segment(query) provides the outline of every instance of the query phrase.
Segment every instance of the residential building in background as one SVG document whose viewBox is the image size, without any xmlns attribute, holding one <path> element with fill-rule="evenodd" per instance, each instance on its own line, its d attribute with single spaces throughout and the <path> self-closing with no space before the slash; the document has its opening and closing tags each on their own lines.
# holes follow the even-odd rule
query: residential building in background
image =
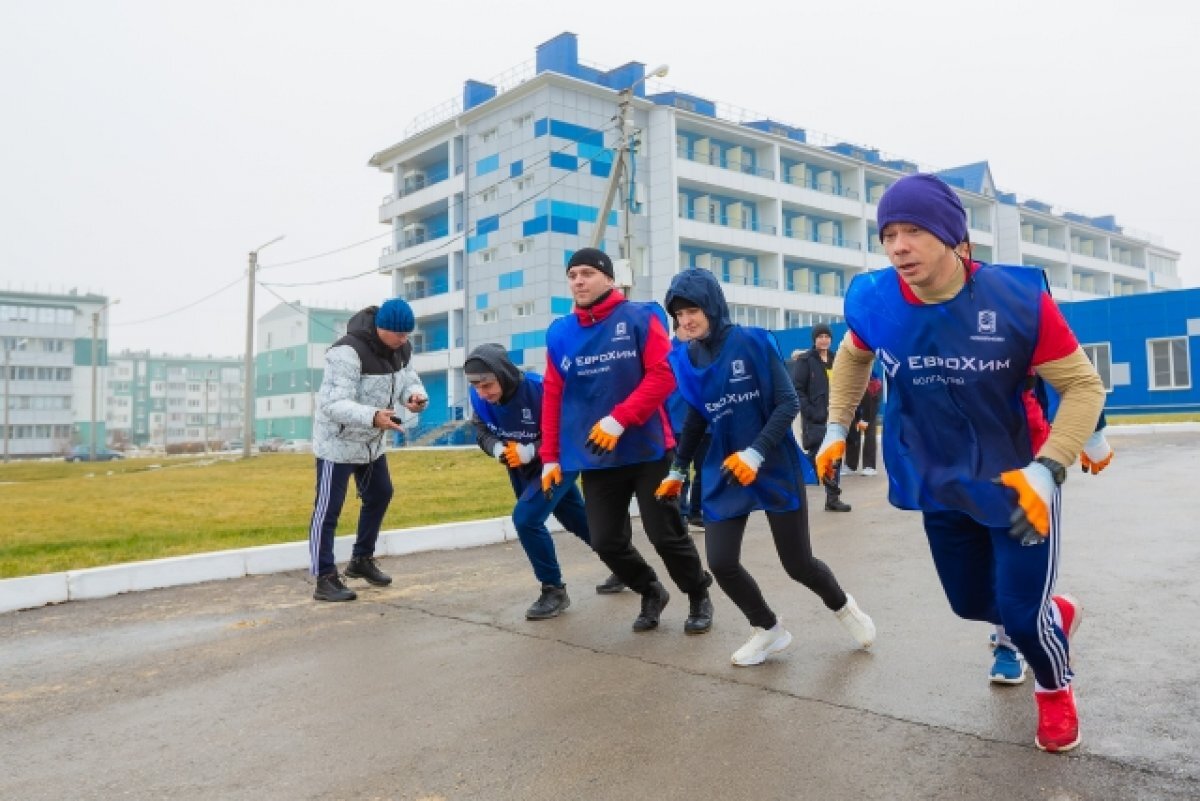
<svg viewBox="0 0 1200 801">
<path fill-rule="evenodd" d="M 243 363 L 239 357 L 185 356 L 126 351 L 113 355 L 109 373 L 106 421 L 110 445 L 118 450 L 132 446 L 167 451 L 198 451 L 222 449 L 229 441 L 241 438 L 243 427 Z"/>
<path fill-rule="evenodd" d="M 1124 229 L 1113 215 L 1086 216 L 998 188 L 987 162 L 938 170 L 697 95 L 673 91 L 646 94 L 644 65 L 636 61 L 605 72 L 579 61 L 577 36 L 566 32 L 538 46 L 535 59 L 490 83 L 467 80 L 461 97 L 414 120 L 401 141 L 373 155 L 369 164 L 389 174 L 392 186 L 379 209 L 379 219 L 393 230 L 378 265 L 417 314 L 414 363 L 430 392 L 429 423 L 461 416 L 466 394 L 461 368 L 465 353 L 482 342 L 500 342 L 520 367 L 544 370 L 544 332 L 552 320 L 572 309 L 563 271 L 569 254 L 588 242 L 599 220 L 612 164 L 619 90 L 635 85 L 630 117 L 636 142 L 631 181 L 619 191 L 602 244 L 609 253 L 630 259 L 632 299 L 662 300 L 672 275 L 688 265 L 709 268 L 721 279 L 735 321 L 778 330 L 842 320 L 843 294 L 853 276 L 886 263 L 876 232 L 877 202 L 891 182 L 916 171 L 935 171 L 956 189 L 967 211 L 976 259 L 1044 269 L 1056 298 L 1067 301 L 1140 294 L 1179 287 L 1178 255 L 1151 235 Z M 620 253 L 626 227 L 632 239 L 631 253 Z"/>
<path fill-rule="evenodd" d="M 346 332 L 348 320 L 359 310 L 318 308 L 286 303 L 281 303 L 258 318 L 255 361 L 255 438 L 260 444 L 274 438 L 311 441 L 316 394 L 322 382 L 326 350 Z"/>
<path fill-rule="evenodd" d="M 3 395 L 0 431 L 5 454 L 11 458 L 61 456 L 74 445 L 91 445 L 94 427 L 96 447 L 105 446 L 104 405 L 108 342 L 107 297 L 93 294 L 0 291 L 0 374 Z"/>
</svg>

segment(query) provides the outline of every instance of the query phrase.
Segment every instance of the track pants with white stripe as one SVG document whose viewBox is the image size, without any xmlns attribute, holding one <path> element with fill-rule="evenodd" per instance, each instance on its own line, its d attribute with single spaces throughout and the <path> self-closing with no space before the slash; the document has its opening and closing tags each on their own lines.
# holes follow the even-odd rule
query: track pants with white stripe
<svg viewBox="0 0 1200 801">
<path fill-rule="evenodd" d="M 1038 545 L 1024 546 L 1009 536 L 1007 527 L 987 527 L 964 513 L 949 511 L 924 512 L 924 525 L 935 566 L 951 608 L 961 618 L 1003 625 L 1006 633 L 1025 658 L 1041 688 L 1052 690 L 1068 686 L 1073 675 L 1070 668 L 1068 647 L 1056 606 L 1050 601 L 1056 581 L 1059 556 L 1061 490 L 1056 489 L 1052 505 L 1049 536 Z"/>
<path fill-rule="evenodd" d="M 339 463 L 316 458 L 316 496 L 309 534 L 310 572 L 314 575 L 325 575 L 336 572 L 334 553 L 334 538 L 350 479 L 354 478 L 362 504 L 358 519 L 357 534 L 352 553 L 354 557 L 373 556 L 383 519 L 394 492 L 386 457 L 381 456 L 373 462 L 366 464 Z"/>
</svg>

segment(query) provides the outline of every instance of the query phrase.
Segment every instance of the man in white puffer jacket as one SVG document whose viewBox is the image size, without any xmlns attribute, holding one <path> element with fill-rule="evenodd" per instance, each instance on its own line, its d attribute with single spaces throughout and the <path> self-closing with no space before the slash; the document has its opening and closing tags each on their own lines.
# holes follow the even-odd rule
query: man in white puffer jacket
<svg viewBox="0 0 1200 801">
<path fill-rule="evenodd" d="M 373 586 L 387 586 L 392 579 L 380 570 L 373 556 L 381 525 L 394 491 L 384 450 L 387 433 L 415 423 L 428 402 L 426 391 L 415 370 L 409 365 L 412 350 L 407 335 L 416 327 L 413 312 L 404 299 L 394 298 L 377 307 L 364 308 L 350 319 L 346 334 L 328 349 L 322 384 L 318 393 L 314 424 L 313 449 L 316 458 L 317 488 L 309 535 L 311 572 L 316 578 L 315 600 L 348 602 L 358 597 L 340 579 L 334 559 L 333 543 L 349 480 L 353 475 L 362 503 L 352 557 L 344 574 L 349 578 L 363 578 Z"/>
</svg>

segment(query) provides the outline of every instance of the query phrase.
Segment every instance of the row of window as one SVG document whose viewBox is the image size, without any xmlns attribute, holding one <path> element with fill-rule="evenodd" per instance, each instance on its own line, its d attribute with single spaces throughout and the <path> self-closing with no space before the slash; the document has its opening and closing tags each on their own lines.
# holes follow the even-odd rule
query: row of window
<svg viewBox="0 0 1200 801">
<path fill-rule="evenodd" d="M 4 425 L 0 425 L 0 436 L 12 440 L 39 439 L 58 439 L 71 438 L 73 428 L 69 425 L 56 425 L 34 424 L 32 425 L 10 425 L 6 434 Z"/>
<path fill-rule="evenodd" d="M 1148 385 L 1150 390 L 1175 390 L 1191 388 L 1190 369 L 1190 343 L 1187 336 L 1147 340 Z M 1099 373 L 1106 390 L 1111 391 L 1114 387 L 1110 343 L 1082 344 L 1083 349 Z"/>
<path fill-rule="evenodd" d="M 7 404 L 10 410 L 58 411 L 72 409 L 71 396 L 35 395 L 29 395 L 9 394 Z"/>
<path fill-rule="evenodd" d="M 0 304 L 0 322 L 21 322 L 51 324 L 72 324 L 77 310 L 70 308 L 30 305 Z"/>
<path fill-rule="evenodd" d="M 70 381 L 72 377 L 72 369 L 64 367 L 47 367 L 17 366 L 9 366 L 7 378 L 14 381 Z M 0 378 L 4 378 L 4 368 L 0 365 Z"/>
</svg>

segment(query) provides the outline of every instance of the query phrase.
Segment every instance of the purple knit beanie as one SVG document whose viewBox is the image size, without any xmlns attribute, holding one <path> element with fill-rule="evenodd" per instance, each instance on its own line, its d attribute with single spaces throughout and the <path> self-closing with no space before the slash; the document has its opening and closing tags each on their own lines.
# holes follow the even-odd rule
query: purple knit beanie
<svg viewBox="0 0 1200 801">
<path fill-rule="evenodd" d="M 883 241 L 883 232 L 888 224 L 899 222 L 911 223 L 929 231 L 949 247 L 953 247 L 967 239 L 967 224 L 966 213 L 958 196 L 945 182 L 931 174 L 913 174 L 900 179 L 885 191 L 879 203 L 877 218 L 880 241 Z"/>
</svg>

